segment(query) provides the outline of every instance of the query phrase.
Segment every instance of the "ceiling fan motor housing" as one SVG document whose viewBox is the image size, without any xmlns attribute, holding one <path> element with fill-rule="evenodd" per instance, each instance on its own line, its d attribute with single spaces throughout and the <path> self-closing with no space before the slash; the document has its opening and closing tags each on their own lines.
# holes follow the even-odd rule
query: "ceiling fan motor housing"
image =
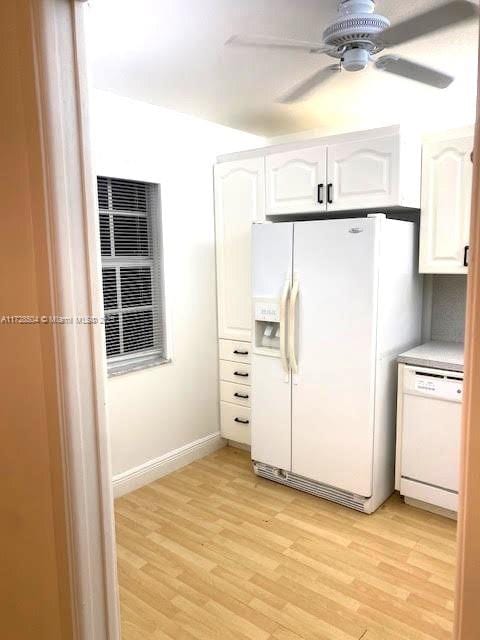
<svg viewBox="0 0 480 640">
<path fill-rule="evenodd" d="M 377 53 L 383 48 L 376 41 L 376 36 L 391 25 L 386 17 L 374 13 L 375 3 L 371 0 L 339 0 L 339 17 L 326 28 L 323 33 L 324 44 L 338 48 L 338 57 L 342 57 L 342 63 L 345 70 L 356 71 L 364 68 L 368 63 L 370 54 Z"/>
</svg>

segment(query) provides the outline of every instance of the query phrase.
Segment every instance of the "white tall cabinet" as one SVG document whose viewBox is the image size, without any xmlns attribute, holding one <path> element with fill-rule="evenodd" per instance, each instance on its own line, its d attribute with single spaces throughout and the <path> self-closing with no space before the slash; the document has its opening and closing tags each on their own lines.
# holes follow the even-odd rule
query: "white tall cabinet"
<svg viewBox="0 0 480 640">
<path fill-rule="evenodd" d="M 457 274 L 467 273 L 470 224 L 472 173 L 473 128 L 468 128 L 441 133 L 424 140 L 422 163 L 422 197 L 420 243 L 420 273 L 434 273 Z"/>
<path fill-rule="evenodd" d="M 265 218 L 265 182 L 264 157 L 222 163 L 215 166 L 215 204 L 218 305 L 219 339 L 251 341 L 250 253 L 251 224 L 255 222 L 262 222 Z"/>
<path fill-rule="evenodd" d="M 225 162 L 216 165 L 214 170 L 217 277 L 220 395 L 221 433 L 223 437 L 245 444 L 250 444 L 250 367 L 251 335 L 251 223 L 265 221 L 265 158 L 261 157 Z"/>
</svg>

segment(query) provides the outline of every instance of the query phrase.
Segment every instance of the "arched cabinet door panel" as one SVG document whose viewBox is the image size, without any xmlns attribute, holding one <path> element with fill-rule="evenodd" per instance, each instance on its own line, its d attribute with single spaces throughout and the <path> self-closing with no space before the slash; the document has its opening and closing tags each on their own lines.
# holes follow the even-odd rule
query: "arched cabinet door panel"
<svg viewBox="0 0 480 640">
<path fill-rule="evenodd" d="M 355 141 L 329 145 L 327 157 L 327 167 L 328 181 L 331 185 L 328 201 L 328 211 L 337 211 L 353 209 L 370 209 L 378 207 L 385 208 L 399 205 L 400 153 L 399 135 L 393 135 L 362 141 Z"/>
<path fill-rule="evenodd" d="M 251 341 L 251 294 L 250 290 L 251 268 L 251 223 L 265 221 L 265 204 L 264 157 L 222 163 L 215 166 L 215 205 L 218 305 L 218 330 L 220 339 Z"/>
<path fill-rule="evenodd" d="M 266 175 L 267 215 L 285 215 L 299 213 L 325 212 L 327 199 L 326 160 L 327 149 L 324 145 L 315 147 L 271 154 L 266 157 Z"/>
<path fill-rule="evenodd" d="M 420 273 L 447 273 L 456 274 L 467 273 L 469 245 L 470 219 L 472 179 L 472 163 L 470 157 L 473 147 L 473 133 L 459 137 L 452 137 L 446 134 L 441 138 L 428 140 L 423 147 L 421 231 L 420 240 Z"/>
</svg>

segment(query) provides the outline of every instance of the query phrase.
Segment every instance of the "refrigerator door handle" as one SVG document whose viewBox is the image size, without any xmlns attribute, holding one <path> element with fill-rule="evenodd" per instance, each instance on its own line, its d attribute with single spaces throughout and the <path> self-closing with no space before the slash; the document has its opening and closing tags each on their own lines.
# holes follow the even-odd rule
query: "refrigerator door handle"
<svg viewBox="0 0 480 640">
<path fill-rule="evenodd" d="M 291 291 L 289 305 L 289 316 L 288 335 L 289 333 L 288 342 L 288 352 L 291 370 L 293 375 L 298 372 L 298 366 L 295 351 L 296 320 L 296 304 L 299 291 L 299 281 L 295 277 Z"/>
<path fill-rule="evenodd" d="M 287 351 L 287 307 L 290 288 L 290 278 L 286 279 L 282 293 L 280 308 L 280 354 L 283 368 L 288 374 L 289 370 L 289 365 Z"/>
</svg>

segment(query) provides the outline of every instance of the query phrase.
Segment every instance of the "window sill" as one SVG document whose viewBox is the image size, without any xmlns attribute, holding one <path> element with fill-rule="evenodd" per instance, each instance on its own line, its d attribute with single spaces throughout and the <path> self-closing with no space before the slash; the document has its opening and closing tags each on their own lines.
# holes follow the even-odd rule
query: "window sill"
<svg viewBox="0 0 480 640">
<path fill-rule="evenodd" d="M 108 378 L 111 378 L 159 366 L 171 363 L 171 359 L 166 358 L 159 356 L 147 357 L 135 359 L 134 361 L 130 360 L 112 363 L 107 363 Z"/>
</svg>

